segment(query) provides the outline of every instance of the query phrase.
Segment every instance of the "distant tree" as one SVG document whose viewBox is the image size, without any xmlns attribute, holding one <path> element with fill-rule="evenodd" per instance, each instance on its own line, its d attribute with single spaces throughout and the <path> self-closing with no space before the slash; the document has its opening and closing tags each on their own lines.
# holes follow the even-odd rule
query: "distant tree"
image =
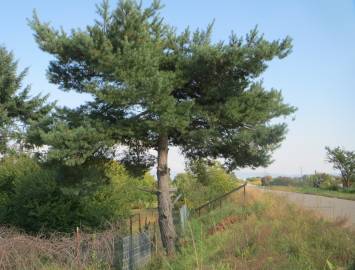
<svg viewBox="0 0 355 270">
<path fill-rule="evenodd" d="M 242 39 L 232 34 L 228 42 L 213 43 L 211 39 L 212 25 L 208 26 L 207 31 L 198 30 L 192 33 L 187 29 L 179 35 L 173 27 L 165 23 L 159 12 L 161 8 L 160 2 L 155 0 L 146 8 L 132 0 L 119 1 L 117 7 L 111 10 L 106 0 L 97 8 L 101 19 L 83 30 L 77 29 L 67 33 L 53 29 L 48 23 L 41 23 L 36 14 L 30 23 L 40 48 L 54 56 L 49 66 L 48 75 L 50 82 L 57 84 L 65 91 L 74 90 L 78 92 L 92 94 L 94 100 L 74 110 L 65 109 L 55 122 L 50 124 L 50 132 L 41 132 L 43 142 L 52 145 L 52 155 L 69 163 L 84 162 L 86 158 L 97 155 L 118 144 L 139 146 L 144 150 L 153 149 L 157 151 L 158 204 L 161 238 L 168 255 L 174 254 L 176 236 L 172 215 L 172 206 L 169 189 L 170 181 L 168 163 L 168 151 L 170 146 L 179 146 L 187 158 L 222 158 L 230 169 L 249 166 L 263 166 L 271 163 L 271 154 L 285 137 L 286 123 L 275 124 L 272 120 L 293 113 L 296 109 L 284 103 L 280 91 L 273 89 L 268 92 L 257 78 L 266 70 L 268 61 L 287 56 L 291 50 L 290 38 L 269 42 L 255 29 Z M 148 161 L 151 159 L 137 158 L 132 160 Z M 142 155 L 147 151 L 134 151 Z"/>
<path fill-rule="evenodd" d="M 345 188 L 349 188 L 355 180 L 355 151 L 348 151 L 343 149 L 339 147 L 332 149 L 330 147 L 326 147 L 327 157 L 327 162 L 332 163 L 334 168 L 340 171 L 342 179 L 343 187 Z"/>
<path fill-rule="evenodd" d="M 47 97 L 41 97 L 38 95 L 34 97 L 29 97 L 30 87 L 28 86 L 22 87 L 23 80 L 27 72 L 27 69 L 17 74 L 17 61 L 15 61 L 12 53 L 5 48 L 0 46 L 0 154 L 4 154 L 8 149 L 8 144 L 11 140 L 23 143 L 24 136 L 23 136 L 31 122 L 38 121 L 47 115 L 52 108 L 52 104 L 45 104 Z"/>
<path fill-rule="evenodd" d="M 322 183 L 323 179 L 319 173 L 316 172 L 312 175 L 310 175 L 309 180 L 314 188 L 320 188 L 320 187 Z"/>
<path fill-rule="evenodd" d="M 335 177 L 329 174 L 325 173 L 322 173 L 316 172 L 312 175 L 309 175 L 307 179 L 309 183 L 308 184 L 315 188 L 325 188 L 330 189 L 328 188 L 333 188 L 333 189 L 337 187 L 337 181 Z"/>
<path fill-rule="evenodd" d="M 267 186 L 271 184 L 272 178 L 271 176 L 265 176 L 261 178 L 261 182 L 262 186 Z"/>
</svg>

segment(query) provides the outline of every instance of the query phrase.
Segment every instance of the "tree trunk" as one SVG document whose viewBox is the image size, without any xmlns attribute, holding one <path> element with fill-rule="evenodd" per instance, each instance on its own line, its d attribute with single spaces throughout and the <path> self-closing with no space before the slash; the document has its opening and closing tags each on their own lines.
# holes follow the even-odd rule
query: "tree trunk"
<svg viewBox="0 0 355 270">
<path fill-rule="evenodd" d="M 346 177 L 347 178 L 343 178 L 343 188 L 347 189 L 351 187 L 351 180 L 350 179 Z"/>
<path fill-rule="evenodd" d="M 173 223 L 172 210 L 172 206 L 169 188 L 169 184 L 170 180 L 168 166 L 168 139 L 167 135 L 162 135 L 159 137 L 158 148 L 158 163 L 157 167 L 158 189 L 158 204 L 159 224 L 162 242 L 168 256 L 174 255 L 175 251 L 175 241 L 176 237 L 175 228 Z"/>
</svg>

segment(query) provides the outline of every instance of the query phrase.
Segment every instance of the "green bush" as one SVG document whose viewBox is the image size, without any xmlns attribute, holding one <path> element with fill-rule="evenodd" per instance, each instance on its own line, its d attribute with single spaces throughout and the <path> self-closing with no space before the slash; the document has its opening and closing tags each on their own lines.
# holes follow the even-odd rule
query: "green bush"
<svg viewBox="0 0 355 270">
<path fill-rule="evenodd" d="M 271 180 L 270 185 L 277 186 L 282 186 L 303 187 L 309 187 L 325 189 L 330 190 L 338 190 L 339 185 L 342 181 L 337 177 L 329 174 L 323 173 L 315 173 L 315 174 L 303 176 L 304 177 L 288 177 L 282 176 L 274 178 Z"/>
<path fill-rule="evenodd" d="M 249 177 L 251 178 L 247 178 L 246 181 L 251 184 L 254 185 L 258 185 L 258 186 L 262 185 L 262 182 L 260 177 Z"/>
<path fill-rule="evenodd" d="M 77 226 L 80 219 L 80 198 L 68 195 L 62 193 L 56 179 L 56 172 L 51 170 L 45 170 L 38 168 L 38 170 L 28 175 L 24 175 L 16 179 L 14 185 L 15 186 L 8 209 L 11 216 L 7 218 L 8 223 L 15 225 L 29 231 L 36 232 L 41 230 L 50 231 L 58 230 L 63 231 L 70 231 Z"/>
<path fill-rule="evenodd" d="M 292 177 L 281 176 L 273 178 L 270 184 L 270 185 L 279 186 L 300 186 L 304 185 L 303 181 L 302 179 L 297 177 Z"/>
<path fill-rule="evenodd" d="M 306 183 L 307 185 L 312 187 L 317 188 L 332 190 L 338 190 L 339 185 L 341 182 L 341 180 L 339 178 L 329 174 L 325 173 L 316 173 L 312 175 L 309 175 L 306 179 Z"/>
<path fill-rule="evenodd" d="M 9 207 L 12 202 L 13 196 L 15 194 L 16 182 L 18 182 L 18 179 L 27 175 L 30 175 L 34 172 L 39 170 L 39 167 L 37 163 L 25 156 L 20 156 L 18 157 L 12 156 L 0 160 L 0 220 L 2 224 L 6 220 L 11 216 Z"/>
<path fill-rule="evenodd" d="M 0 223 L 19 227 L 29 232 L 49 232 L 53 231 L 72 232 L 78 226 L 93 229 L 103 228 L 107 222 L 113 222 L 128 216 L 133 206 L 151 204 L 155 202 L 155 198 L 138 190 L 137 186 L 151 186 L 155 184 L 154 179 L 148 175 L 143 178 L 134 178 L 128 174 L 124 167 L 116 162 L 99 161 L 91 162 L 79 167 L 68 167 L 56 164 L 42 164 L 27 156 L 11 156 L 0 160 Z"/>
<path fill-rule="evenodd" d="M 262 186 L 269 186 L 271 184 L 272 178 L 271 176 L 265 176 L 261 178 L 261 182 Z"/>
<path fill-rule="evenodd" d="M 175 177 L 174 182 L 178 189 L 178 193 L 182 194 L 185 201 L 189 207 L 196 207 L 212 199 L 229 191 L 238 186 L 240 182 L 234 175 L 227 172 L 224 169 L 220 164 L 217 163 L 211 166 L 198 164 L 198 170 L 195 166 L 186 173 L 179 174 Z"/>
</svg>

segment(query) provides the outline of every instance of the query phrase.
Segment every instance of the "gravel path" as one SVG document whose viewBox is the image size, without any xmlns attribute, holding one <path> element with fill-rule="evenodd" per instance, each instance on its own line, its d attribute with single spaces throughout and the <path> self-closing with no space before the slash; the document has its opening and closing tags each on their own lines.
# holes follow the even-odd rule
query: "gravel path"
<svg viewBox="0 0 355 270">
<path fill-rule="evenodd" d="M 327 197 L 314 195 L 291 192 L 273 190 L 265 189 L 265 188 L 252 185 L 247 185 L 247 189 L 256 189 L 261 190 L 265 192 L 271 192 L 278 195 L 282 196 L 286 198 L 290 201 L 302 207 L 312 209 L 329 219 L 334 220 L 343 218 L 347 218 L 349 225 L 355 227 L 355 201 Z"/>
</svg>

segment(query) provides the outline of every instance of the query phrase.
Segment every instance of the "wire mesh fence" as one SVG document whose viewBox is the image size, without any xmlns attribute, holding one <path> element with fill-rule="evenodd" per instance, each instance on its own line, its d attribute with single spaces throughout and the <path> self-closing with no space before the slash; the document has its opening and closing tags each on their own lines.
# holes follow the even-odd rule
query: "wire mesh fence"
<svg viewBox="0 0 355 270">
<path fill-rule="evenodd" d="M 247 183 L 244 184 L 216 198 L 211 200 L 192 210 L 192 214 L 200 216 L 203 212 L 207 212 L 218 207 L 222 207 L 224 200 L 225 202 L 228 198 L 230 196 L 237 192 L 242 191 L 243 191 L 243 197 L 245 201 L 246 191 L 246 187 Z"/>
</svg>

